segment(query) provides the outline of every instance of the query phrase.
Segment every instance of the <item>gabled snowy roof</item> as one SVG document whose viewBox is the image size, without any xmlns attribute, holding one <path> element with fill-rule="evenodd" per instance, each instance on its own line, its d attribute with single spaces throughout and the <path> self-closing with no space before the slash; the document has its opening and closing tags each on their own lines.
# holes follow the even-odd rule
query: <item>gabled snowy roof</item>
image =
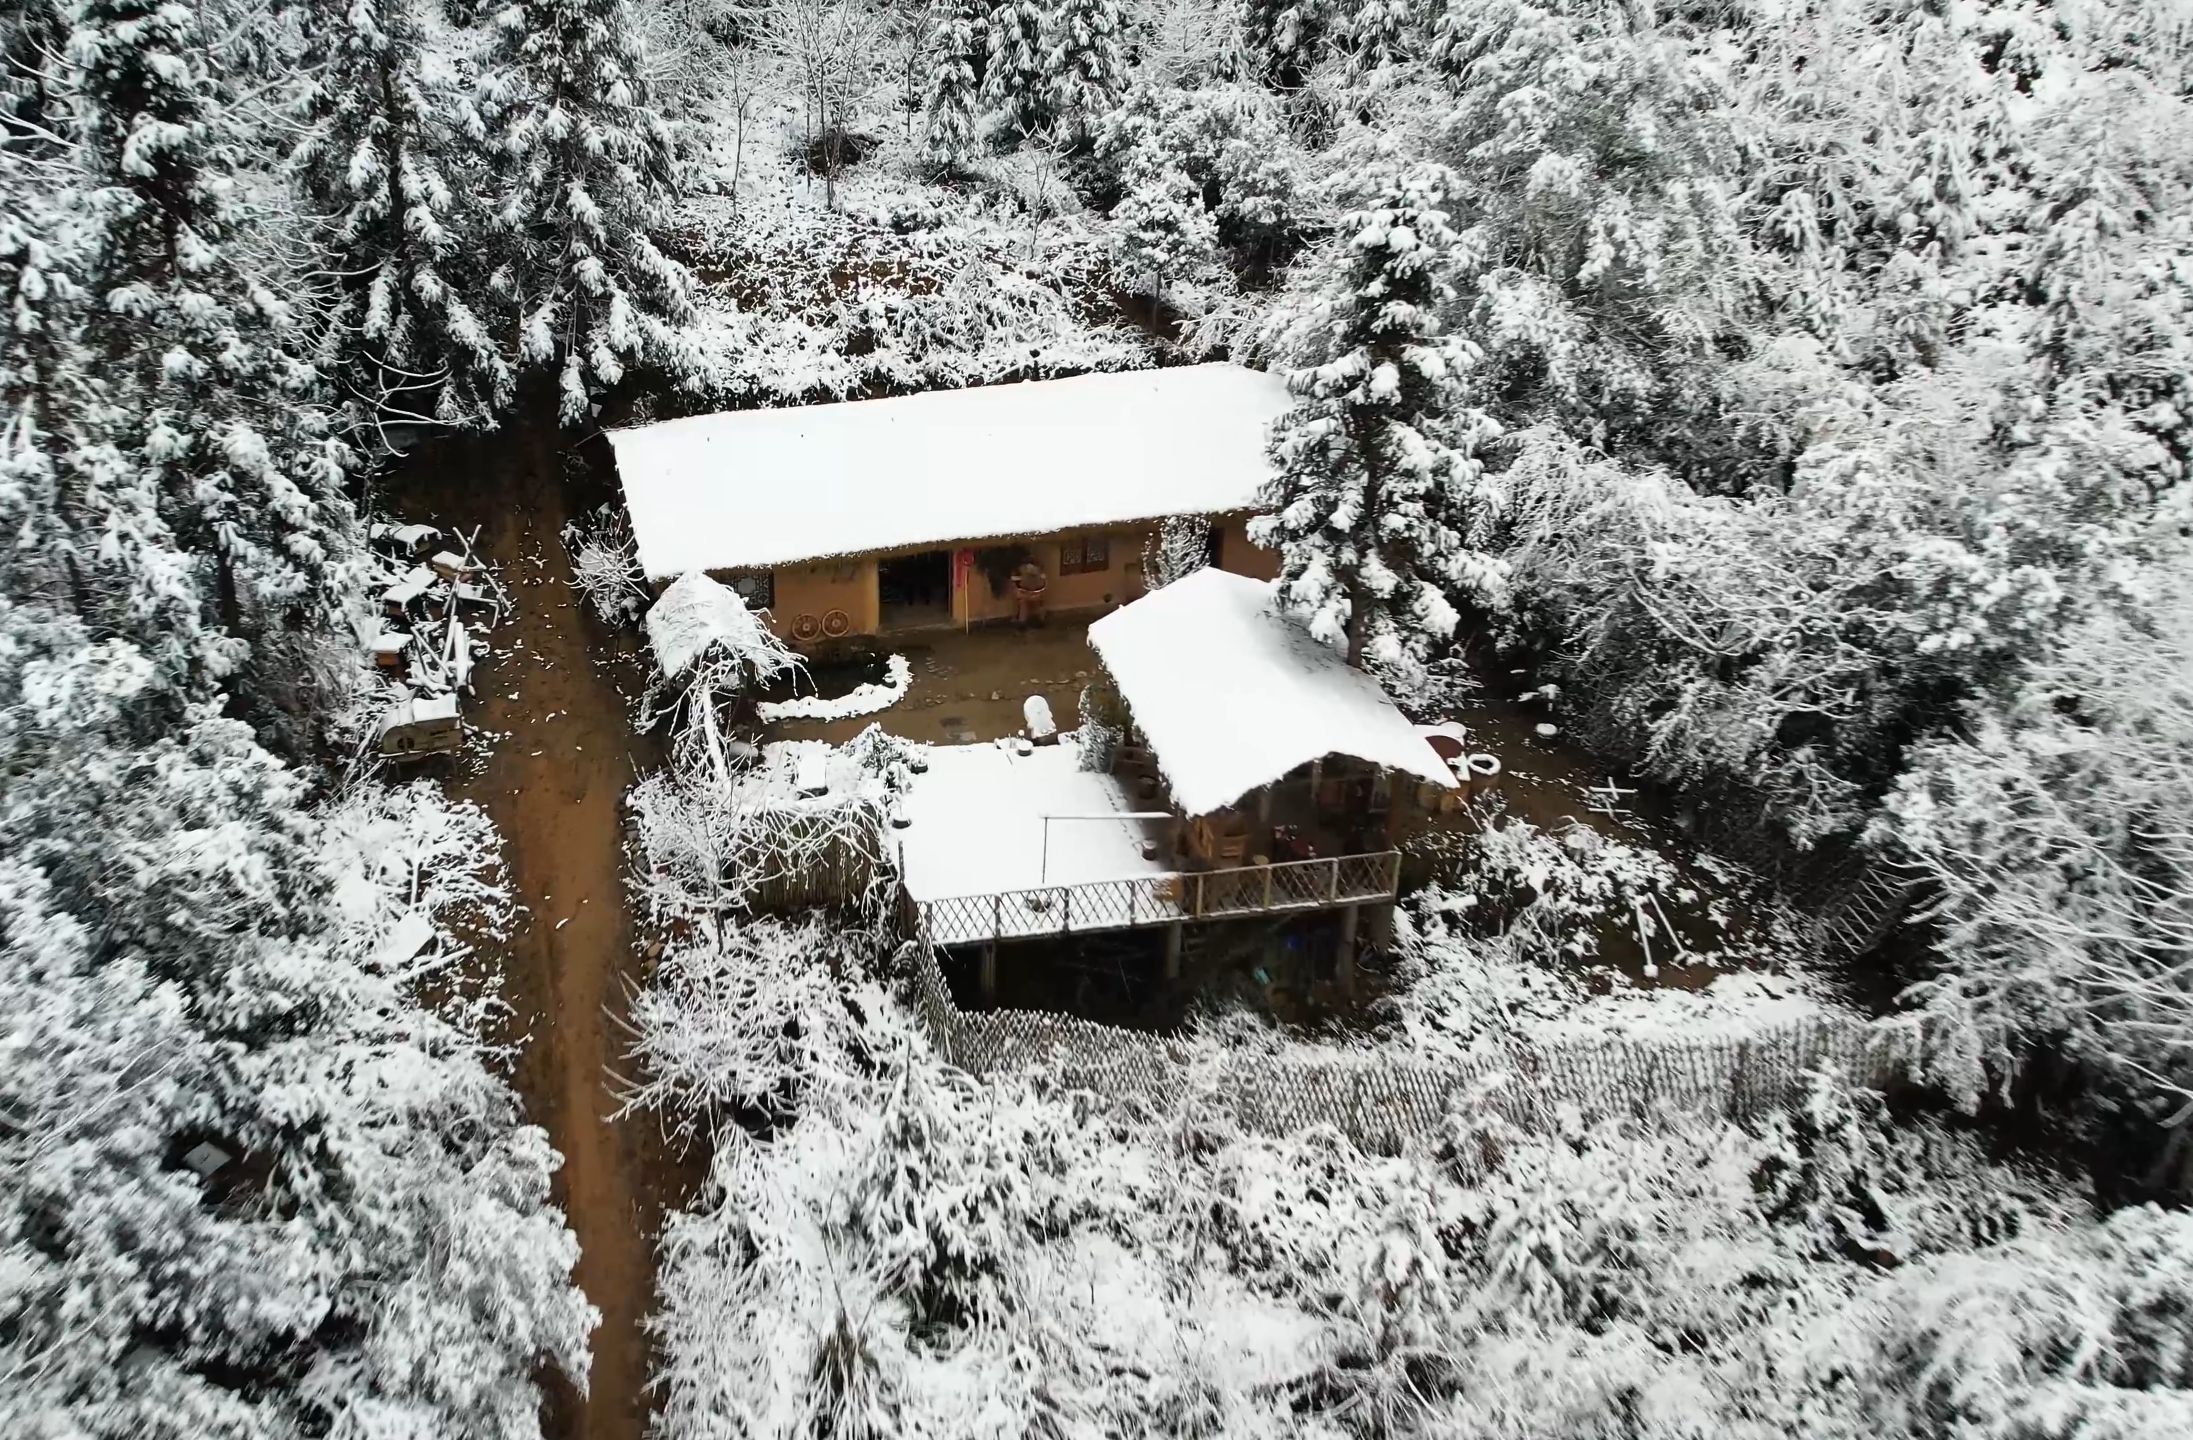
<svg viewBox="0 0 2193 1440">
<path fill-rule="evenodd" d="M 941 391 L 876 400 L 698 416 L 610 432 L 643 570 L 656 581 L 698 570 L 760 568 L 829 557 L 1247 509 L 1270 472 L 1264 448 L 1268 426 L 1291 404 L 1281 379 L 1227 363 Z"/>
<path fill-rule="evenodd" d="M 1316 759 L 1342 754 L 1452 788 L 1454 778 L 1426 740 L 1388 699 L 1377 682 L 1271 609 L 1271 584 L 1205 567 L 1092 623 L 1087 634 L 1148 742 L 1178 806 L 1189 815 L 1208 814 Z"/>
<path fill-rule="evenodd" d="M 675 681 L 713 646 L 722 646 L 730 655 L 766 657 L 757 668 L 771 669 L 765 659 L 781 653 L 781 647 L 736 593 L 702 573 L 687 575 L 667 588 L 645 614 L 645 627 L 664 674 Z"/>
</svg>

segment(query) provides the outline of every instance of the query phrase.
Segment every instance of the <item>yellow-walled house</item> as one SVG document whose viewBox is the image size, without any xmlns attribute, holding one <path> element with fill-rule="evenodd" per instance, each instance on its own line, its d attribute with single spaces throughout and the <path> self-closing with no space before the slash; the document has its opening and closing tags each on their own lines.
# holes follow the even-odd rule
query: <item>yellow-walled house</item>
<svg viewBox="0 0 2193 1440">
<path fill-rule="evenodd" d="M 724 412 L 610 432 L 641 565 L 657 587 L 697 568 L 732 585 L 789 641 L 806 647 L 849 637 L 983 624 L 1015 617 L 1012 572 L 1027 561 L 1044 572 L 1046 614 L 1100 614 L 1140 596 L 1145 545 L 1166 517 L 1197 516 L 1209 521 L 1212 558 L 1222 569 L 1264 580 L 1277 573 L 1277 556 L 1249 543 L 1245 521 L 1271 471 L 1264 452 L 1267 429 L 1290 402 L 1279 379 L 1229 363 L 1107 374 L 788 409 Z"/>
</svg>

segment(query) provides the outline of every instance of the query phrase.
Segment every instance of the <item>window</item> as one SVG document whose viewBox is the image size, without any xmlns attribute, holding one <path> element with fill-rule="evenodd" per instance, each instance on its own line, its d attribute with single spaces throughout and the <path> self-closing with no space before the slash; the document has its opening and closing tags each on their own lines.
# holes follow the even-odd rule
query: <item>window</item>
<svg viewBox="0 0 2193 1440">
<path fill-rule="evenodd" d="M 731 583 L 732 590 L 740 596 L 750 610 L 765 610 L 774 608 L 774 573 L 766 571 L 734 579 Z"/>
<path fill-rule="evenodd" d="M 1109 569 L 1109 537 L 1102 535 L 1085 535 L 1061 541 L 1059 570 L 1062 575 L 1100 572 Z"/>
</svg>

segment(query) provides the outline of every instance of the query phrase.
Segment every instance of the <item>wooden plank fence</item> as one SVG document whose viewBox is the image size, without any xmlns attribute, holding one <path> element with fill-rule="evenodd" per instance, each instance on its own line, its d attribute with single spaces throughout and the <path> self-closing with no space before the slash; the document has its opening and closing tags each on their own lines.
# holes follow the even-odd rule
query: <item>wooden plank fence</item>
<svg viewBox="0 0 2193 1440">
<path fill-rule="evenodd" d="M 1445 1132 L 1457 1101 L 1486 1106 L 1520 1129 L 1544 1132 L 1569 1107 L 1588 1120 L 1669 1113 L 1749 1121 L 1800 1099 L 1812 1070 L 1832 1062 L 1853 1084 L 1884 1090 L 1907 1084 L 1913 1071 L 1910 1032 L 1847 1014 L 1818 1014 L 1725 1035 L 1575 1036 L 1518 1044 L 1454 1060 L 1413 1059 L 1365 1048 L 1285 1055 L 1212 1055 L 1159 1037 L 1047 1011 L 963 1012 L 953 1002 L 929 945 L 916 938 L 904 950 L 918 989 L 918 1011 L 934 1042 L 950 1062 L 974 1074 L 1039 1070 L 1069 1088 L 1160 1103 L 1199 1091 L 1251 1131 L 1279 1135 L 1330 1124 L 1366 1150 L 1383 1154 Z"/>
</svg>

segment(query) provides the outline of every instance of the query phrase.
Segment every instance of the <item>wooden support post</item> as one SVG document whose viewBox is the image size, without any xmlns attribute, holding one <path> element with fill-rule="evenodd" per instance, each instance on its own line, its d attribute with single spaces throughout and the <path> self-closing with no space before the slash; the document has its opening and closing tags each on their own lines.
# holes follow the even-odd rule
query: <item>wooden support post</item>
<svg viewBox="0 0 2193 1440">
<path fill-rule="evenodd" d="M 997 968 L 997 941 L 993 939 L 985 943 L 982 953 L 980 967 L 980 982 L 982 997 L 986 1006 L 994 1006 L 996 1002 Z"/>
<path fill-rule="evenodd" d="M 1340 917 L 1339 948 L 1336 966 L 1336 978 L 1342 994 L 1352 1000 L 1355 992 L 1356 969 L 1355 962 L 1360 906 L 1351 904 L 1342 909 Z"/>
<path fill-rule="evenodd" d="M 1392 938 L 1393 902 L 1389 900 L 1370 906 L 1369 936 L 1372 947 L 1382 952 L 1390 949 Z"/>
<path fill-rule="evenodd" d="M 1177 981 L 1180 977 L 1184 937 L 1184 923 L 1177 920 L 1167 926 L 1164 959 L 1164 975 L 1167 981 Z"/>
<path fill-rule="evenodd" d="M 1262 908 L 1268 911 L 1272 908 L 1273 900 L 1273 866 L 1269 862 L 1262 867 L 1263 873 L 1263 885 Z"/>
</svg>

